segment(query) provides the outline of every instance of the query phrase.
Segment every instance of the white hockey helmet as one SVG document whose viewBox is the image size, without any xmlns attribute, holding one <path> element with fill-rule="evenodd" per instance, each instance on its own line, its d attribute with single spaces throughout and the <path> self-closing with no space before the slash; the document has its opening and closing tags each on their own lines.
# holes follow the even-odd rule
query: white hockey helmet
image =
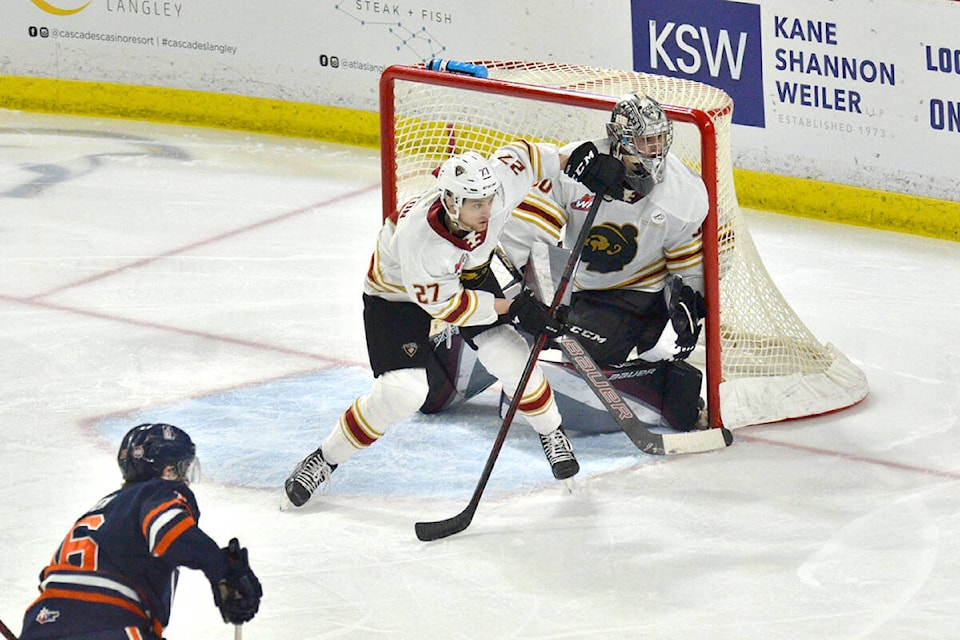
<svg viewBox="0 0 960 640">
<path fill-rule="evenodd" d="M 611 153 L 617 157 L 629 159 L 633 164 L 639 166 L 635 170 L 627 167 L 626 180 L 631 187 L 645 195 L 657 183 L 663 181 L 664 162 L 673 140 L 673 123 L 666 115 L 658 102 L 650 97 L 631 93 L 621 97 L 612 110 L 610 122 L 605 126 L 611 145 Z"/>
<path fill-rule="evenodd" d="M 437 175 L 438 186 L 441 190 L 441 199 L 450 217 L 457 223 L 461 208 L 465 199 L 482 199 L 500 193 L 501 183 L 490 164 L 484 157 L 475 152 L 470 151 L 450 157 L 442 164 Z M 448 199 L 452 202 L 453 210 L 448 206 Z"/>
</svg>

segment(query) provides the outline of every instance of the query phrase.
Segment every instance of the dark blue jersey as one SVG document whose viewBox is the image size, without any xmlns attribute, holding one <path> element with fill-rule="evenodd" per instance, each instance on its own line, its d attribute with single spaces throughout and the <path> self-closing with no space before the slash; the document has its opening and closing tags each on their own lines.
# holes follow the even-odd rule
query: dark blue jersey
<svg viewBox="0 0 960 640">
<path fill-rule="evenodd" d="M 214 585 L 223 578 L 226 568 L 225 554 L 214 541 L 197 527 L 200 513 L 193 493 L 184 482 L 156 479 L 129 484 L 102 499 L 76 522 L 40 576 L 40 596 L 26 611 L 21 639 L 25 640 L 99 631 L 137 627 L 161 636 L 168 623 L 171 605 L 180 566 L 201 570 Z"/>
</svg>

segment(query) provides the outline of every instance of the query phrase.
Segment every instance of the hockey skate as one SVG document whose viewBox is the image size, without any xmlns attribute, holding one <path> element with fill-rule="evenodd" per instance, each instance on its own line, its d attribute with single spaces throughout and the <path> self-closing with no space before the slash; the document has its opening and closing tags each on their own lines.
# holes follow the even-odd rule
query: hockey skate
<svg viewBox="0 0 960 640">
<path fill-rule="evenodd" d="M 326 461 L 320 448 L 318 448 L 299 463 L 285 482 L 285 492 L 289 500 L 294 506 L 299 507 L 306 503 L 319 486 L 328 479 L 337 466 Z"/>
<path fill-rule="evenodd" d="M 573 453 L 571 444 L 561 426 L 548 434 L 539 436 L 544 453 L 551 466 L 554 477 L 559 480 L 567 479 L 579 472 L 579 465 Z"/>
</svg>

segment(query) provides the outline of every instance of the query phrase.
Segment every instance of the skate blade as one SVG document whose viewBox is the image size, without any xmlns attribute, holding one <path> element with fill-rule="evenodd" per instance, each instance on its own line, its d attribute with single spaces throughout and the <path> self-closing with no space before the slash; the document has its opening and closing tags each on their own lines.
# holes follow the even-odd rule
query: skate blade
<svg viewBox="0 0 960 640">
<path fill-rule="evenodd" d="M 284 489 L 281 489 L 279 499 L 279 510 L 283 512 L 290 511 L 295 511 L 300 508 L 296 506 L 291 502 Z"/>
</svg>

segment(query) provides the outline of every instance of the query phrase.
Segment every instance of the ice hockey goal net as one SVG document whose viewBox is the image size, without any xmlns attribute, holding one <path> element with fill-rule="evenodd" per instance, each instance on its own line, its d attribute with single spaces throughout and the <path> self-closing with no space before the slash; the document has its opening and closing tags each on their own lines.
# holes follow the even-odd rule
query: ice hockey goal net
<svg viewBox="0 0 960 640">
<path fill-rule="evenodd" d="M 487 155 L 516 138 L 559 143 L 603 137 L 604 123 L 616 99 L 631 91 L 657 98 L 676 124 L 672 152 L 702 176 L 710 197 L 710 211 L 704 227 L 704 255 L 708 316 L 695 363 L 705 368 L 707 403 L 711 425 L 731 428 L 827 413 L 855 404 L 868 393 L 865 375 L 831 344 L 821 344 L 790 307 L 768 275 L 751 238 L 738 205 L 734 187 L 731 154 L 732 99 L 723 91 L 701 83 L 642 73 L 554 63 L 477 61 L 488 69 L 489 78 L 431 71 L 419 66 L 392 66 L 382 74 L 380 86 L 382 170 L 384 216 L 432 184 L 431 171 L 447 156 L 472 149 Z"/>
</svg>

